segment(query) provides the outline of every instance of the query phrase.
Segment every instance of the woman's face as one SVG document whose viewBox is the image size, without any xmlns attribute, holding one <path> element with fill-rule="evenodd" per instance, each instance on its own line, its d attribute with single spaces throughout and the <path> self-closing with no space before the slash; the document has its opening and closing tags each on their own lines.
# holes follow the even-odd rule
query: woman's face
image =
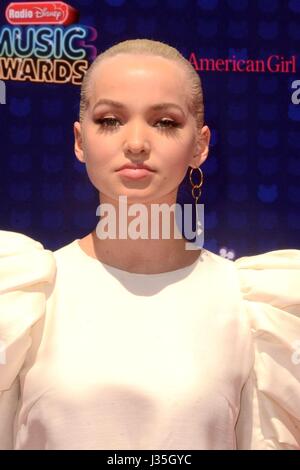
<svg viewBox="0 0 300 470">
<path fill-rule="evenodd" d="M 207 156 L 210 133 L 206 126 L 197 131 L 194 117 L 190 114 L 187 101 L 188 95 L 188 84 L 185 74 L 177 64 L 164 58 L 154 56 L 119 54 L 100 63 L 92 74 L 89 95 L 89 105 L 81 126 L 79 122 L 74 123 L 75 145 L 75 152 L 78 159 L 86 164 L 87 172 L 92 183 L 100 192 L 101 201 L 118 200 L 119 195 L 127 195 L 127 202 L 169 202 L 176 201 L 177 190 L 187 171 L 189 166 L 198 167 Z M 143 163 L 154 170 L 142 178 L 133 179 L 117 171 L 124 165 Z M 171 103 L 175 106 L 154 108 L 163 103 Z M 99 100 L 110 100 L 121 104 L 105 103 L 101 104 Z"/>
</svg>

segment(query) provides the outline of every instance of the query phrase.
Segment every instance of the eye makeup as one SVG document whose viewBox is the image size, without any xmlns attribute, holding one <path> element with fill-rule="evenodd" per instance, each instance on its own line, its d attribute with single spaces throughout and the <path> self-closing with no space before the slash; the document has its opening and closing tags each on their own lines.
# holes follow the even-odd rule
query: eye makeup
<svg viewBox="0 0 300 470">
<path fill-rule="evenodd" d="M 109 132 L 117 130 L 123 124 L 116 125 L 116 123 L 122 122 L 117 118 L 111 116 L 109 117 L 99 118 L 94 121 L 101 129 L 101 130 Z M 155 121 L 155 126 L 159 131 L 167 133 L 171 133 L 183 126 L 175 120 L 163 118 Z M 159 122 L 161 126 L 156 126 Z"/>
</svg>

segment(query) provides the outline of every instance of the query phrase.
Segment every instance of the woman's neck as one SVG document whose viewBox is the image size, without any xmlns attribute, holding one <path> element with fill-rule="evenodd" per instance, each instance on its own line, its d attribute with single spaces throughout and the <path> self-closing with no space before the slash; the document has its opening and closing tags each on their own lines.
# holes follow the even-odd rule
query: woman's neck
<svg viewBox="0 0 300 470">
<path fill-rule="evenodd" d="M 104 195 L 100 196 L 101 203 L 98 207 L 97 214 L 100 218 L 96 228 L 88 235 L 79 241 L 81 248 L 89 255 L 108 265 L 130 272 L 145 274 L 153 274 L 172 271 L 191 265 L 200 255 L 200 248 L 194 244 L 188 243 L 177 226 L 177 221 L 182 216 L 176 210 L 181 210 L 181 206 L 176 203 L 177 193 L 173 192 L 160 199 L 139 202 L 136 200 L 128 202 L 127 196 L 119 196 L 118 200 L 111 199 Z M 188 225 L 184 219 L 184 228 Z"/>
<path fill-rule="evenodd" d="M 163 239 L 153 240 L 149 239 L 145 240 L 140 239 L 136 240 L 126 239 L 108 239 L 102 240 L 97 237 L 96 230 L 79 240 L 80 247 L 90 256 L 110 266 L 130 272 L 144 274 L 154 274 L 172 271 L 186 267 L 194 263 L 200 255 L 200 248 L 187 250 L 186 247 L 187 242 L 184 238 L 180 239 Z"/>
</svg>

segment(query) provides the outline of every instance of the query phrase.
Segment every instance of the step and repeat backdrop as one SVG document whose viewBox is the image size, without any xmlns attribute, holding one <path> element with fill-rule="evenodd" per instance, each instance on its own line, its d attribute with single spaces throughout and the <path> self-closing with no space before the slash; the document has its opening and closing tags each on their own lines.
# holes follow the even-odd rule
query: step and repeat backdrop
<svg viewBox="0 0 300 470">
<path fill-rule="evenodd" d="M 54 250 L 90 232 L 97 225 L 96 209 L 99 203 L 97 191 L 89 182 L 84 165 L 78 162 L 74 153 L 73 122 L 78 120 L 80 85 L 85 72 L 95 56 L 111 46 L 126 39 L 145 38 L 162 41 L 174 46 L 190 61 L 201 77 L 204 91 L 205 121 L 212 133 L 209 157 L 203 165 L 204 182 L 201 200 L 205 215 L 204 246 L 214 252 L 232 258 L 283 248 L 300 248 L 300 0 L 71 0 L 67 2 L 11 2 L 0 0 L 0 51 L 1 199 L 0 228 L 24 233 L 42 242 L 45 247 Z M 178 202 L 182 204 L 193 202 L 187 177 L 179 188 Z"/>
</svg>

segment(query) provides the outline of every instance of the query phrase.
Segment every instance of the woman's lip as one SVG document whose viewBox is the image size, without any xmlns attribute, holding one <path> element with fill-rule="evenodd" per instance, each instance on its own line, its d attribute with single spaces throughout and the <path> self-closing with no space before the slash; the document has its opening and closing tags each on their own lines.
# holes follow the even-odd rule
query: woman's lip
<svg viewBox="0 0 300 470">
<path fill-rule="evenodd" d="M 150 174 L 154 172 L 150 170 L 145 168 L 136 168 L 138 169 L 130 168 L 124 168 L 120 170 L 117 172 L 123 176 L 133 179 L 138 179 L 143 178 L 150 175 Z"/>
</svg>

